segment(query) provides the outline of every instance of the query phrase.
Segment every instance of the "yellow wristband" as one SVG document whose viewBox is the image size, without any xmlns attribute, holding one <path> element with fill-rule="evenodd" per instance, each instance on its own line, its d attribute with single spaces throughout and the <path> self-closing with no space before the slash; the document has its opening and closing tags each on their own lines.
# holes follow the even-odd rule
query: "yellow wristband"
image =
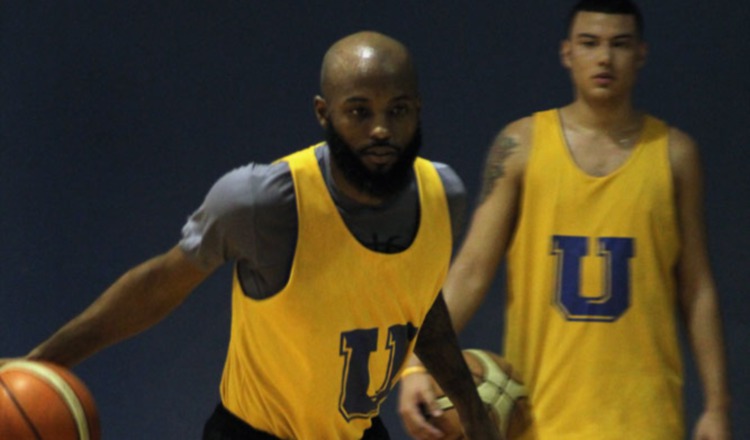
<svg viewBox="0 0 750 440">
<path fill-rule="evenodd" d="M 405 368 L 401 373 L 400 376 L 402 379 L 407 376 L 412 374 L 421 373 L 427 373 L 427 369 L 423 366 L 413 366 Z"/>
</svg>

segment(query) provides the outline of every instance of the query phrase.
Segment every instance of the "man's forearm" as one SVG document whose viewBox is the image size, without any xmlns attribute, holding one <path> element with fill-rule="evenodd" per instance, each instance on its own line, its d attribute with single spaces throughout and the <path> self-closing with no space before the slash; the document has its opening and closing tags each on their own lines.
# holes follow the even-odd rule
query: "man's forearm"
<svg viewBox="0 0 750 440">
<path fill-rule="evenodd" d="M 45 360 L 68 366 L 75 365 L 99 350 L 130 337 L 152 326 L 168 315 L 207 274 L 188 265 L 177 248 L 169 252 L 147 261 L 125 273 L 84 311 L 61 328 L 26 356 L 31 359 Z"/>
<path fill-rule="evenodd" d="M 726 358 L 724 346 L 723 332 L 716 293 L 708 292 L 696 296 L 686 312 L 687 327 L 691 344 L 704 391 L 705 409 L 727 411 L 730 404 L 730 394 L 728 388 L 726 368 Z"/>
<path fill-rule="evenodd" d="M 493 430 L 487 411 L 477 392 L 471 373 L 465 361 L 449 317 L 447 308 L 441 294 L 436 301 L 428 315 L 419 334 L 415 350 L 416 354 L 435 379 L 447 396 L 451 399 L 468 434 L 473 433 L 477 434 L 477 438 L 496 438 L 497 432 Z"/>
</svg>

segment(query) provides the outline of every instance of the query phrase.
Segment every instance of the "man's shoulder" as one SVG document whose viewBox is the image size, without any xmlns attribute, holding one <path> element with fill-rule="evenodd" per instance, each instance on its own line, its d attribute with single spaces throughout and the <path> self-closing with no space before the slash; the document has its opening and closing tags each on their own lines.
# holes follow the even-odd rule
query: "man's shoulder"
<svg viewBox="0 0 750 440">
<path fill-rule="evenodd" d="M 294 189 L 289 165 L 284 162 L 276 162 L 272 163 L 249 163 L 231 170 L 218 179 L 209 192 L 206 202 L 219 212 L 232 212 L 240 209 L 254 207 L 267 207 L 286 204 L 293 200 Z"/>
<path fill-rule="evenodd" d="M 490 147 L 487 158 L 487 166 L 497 166 L 500 160 L 503 164 L 503 168 L 507 170 L 512 169 L 522 170 L 524 169 L 529 156 L 533 140 L 534 126 L 536 119 L 534 115 L 530 115 L 512 121 L 504 126 L 496 135 Z"/>
<path fill-rule="evenodd" d="M 667 125 L 667 131 L 670 145 L 679 148 L 695 148 L 696 142 L 690 134 L 683 130 L 675 126 Z"/>
<path fill-rule="evenodd" d="M 454 169 L 446 163 L 435 161 L 430 161 L 435 168 L 443 184 L 446 193 L 449 197 L 456 196 L 464 196 L 466 191 L 463 181 Z"/>
<path fill-rule="evenodd" d="M 684 170 L 696 167 L 700 162 L 698 147 L 694 139 L 686 132 L 674 126 L 668 126 L 668 141 L 669 159 L 673 172 L 678 176 L 683 174 Z"/>
<path fill-rule="evenodd" d="M 501 127 L 494 140 L 494 144 L 506 144 L 511 143 L 522 148 L 528 147 L 532 141 L 535 124 L 539 121 L 538 115 L 543 114 L 551 115 L 557 110 L 553 109 L 540 111 L 512 120 Z"/>
<path fill-rule="evenodd" d="M 679 127 L 661 118 L 650 113 L 645 113 L 645 117 L 654 123 L 662 125 L 663 129 L 662 133 L 666 134 L 670 152 L 670 154 L 689 154 L 697 148 L 697 143 L 691 135 Z"/>
<path fill-rule="evenodd" d="M 442 162 L 430 161 L 435 168 L 441 180 L 447 201 L 451 220 L 453 239 L 459 237 L 464 225 L 467 204 L 467 190 L 462 180 L 455 170 L 449 165 Z"/>
<path fill-rule="evenodd" d="M 514 138 L 520 141 L 522 140 L 526 141 L 530 139 L 533 131 L 535 120 L 534 115 L 530 115 L 512 121 L 505 125 L 501 131 L 501 134 L 505 136 Z"/>
</svg>

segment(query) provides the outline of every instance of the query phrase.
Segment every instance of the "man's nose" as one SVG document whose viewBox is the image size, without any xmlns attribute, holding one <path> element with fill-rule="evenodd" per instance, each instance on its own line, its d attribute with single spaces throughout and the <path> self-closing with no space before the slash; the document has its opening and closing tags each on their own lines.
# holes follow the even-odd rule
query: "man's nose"
<svg viewBox="0 0 750 440">
<path fill-rule="evenodd" d="M 606 45 L 602 45 L 599 50 L 597 55 L 598 61 L 600 65 L 609 65 L 612 60 L 612 48 Z"/>
<path fill-rule="evenodd" d="M 387 140 L 391 138 L 391 130 L 390 125 L 388 119 L 384 114 L 380 116 L 375 118 L 373 124 L 370 134 L 371 138 L 378 140 Z"/>
</svg>

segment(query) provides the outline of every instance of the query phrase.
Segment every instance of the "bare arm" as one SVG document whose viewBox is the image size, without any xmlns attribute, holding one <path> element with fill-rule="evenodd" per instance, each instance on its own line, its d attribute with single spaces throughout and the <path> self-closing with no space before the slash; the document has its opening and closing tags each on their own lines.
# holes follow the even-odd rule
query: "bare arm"
<svg viewBox="0 0 750 440">
<path fill-rule="evenodd" d="M 430 310 L 420 331 L 415 349 L 416 353 L 455 406 L 465 431 L 469 439 L 485 439 L 500 438 L 496 427 L 492 424 L 484 405 L 479 396 L 470 371 L 465 361 L 457 340 L 442 294 L 440 294 Z"/>
<path fill-rule="evenodd" d="M 703 387 L 705 403 L 704 412 L 696 428 L 696 439 L 722 440 L 729 439 L 729 397 L 722 325 L 717 291 L 711 270 L 708 256 L 705 223 L 703 216 L 703 180 L 697 148 L 690 138 L 675 129 L 670 134 L 670 159 L 673 167 L 682 248 L 677 270 L 679 298 L 685 320 L 686 327 Z"/>
<path fill-rule="evenodd" d="M 445 298 L 456 331 L 460 332 L 470 320 L 482 302 L 496 274 L 497 269 L 507 249 L 514 227 L 519 208 L 523 174 L 530 147 L 531 118 L 526 118 L 511 124 L 499 133 L 489 150 L 484 168 L 483 186 L 478 205 L 474 212 L 467 235 L 458 254 L 449 271 L 444 287 Z"/>
<path fill-rule="evenodd" d="M 175 247 L 170 250 L 139 265 L 128 271 L 112 285 L 82 313 L 73 319 L 28 354 L 27 358 L 51 361 L 66 366 L 73 366 L 101 349 L 132 336 L 152 326 L 165 317 L 186 298 L 189 293 L 211 273 L 201 269 L 186 257 L 180 247 Z"/>
<path fill-rule="evenodd" d="M 511 124 L 499 133 L 489 150 L 485 166 L 482 192 L 467 235 L 459 252 L 449 271 L 443 290 L 445 299 L 455 331 L 460 332 L 481 304 L 495 276 L 497 268 L 505 252 L 514 227 L 519 205 L 523 173 L 530 147 L 531 118 L 525 118 Z M 430 380 L 424 375 L 411 375 L 401 380 L 399 403 L 399 411 L 406 429 L 415 439 L 441 439 L 440 432 L 423 417 L 419 407 L 425 407 L 433 417 L 439 417 L 441 413 L 431 389 Z M 408 366 L 420 365 L 420 359 L 412 355 L 407 362 Z"/>
</svg>

